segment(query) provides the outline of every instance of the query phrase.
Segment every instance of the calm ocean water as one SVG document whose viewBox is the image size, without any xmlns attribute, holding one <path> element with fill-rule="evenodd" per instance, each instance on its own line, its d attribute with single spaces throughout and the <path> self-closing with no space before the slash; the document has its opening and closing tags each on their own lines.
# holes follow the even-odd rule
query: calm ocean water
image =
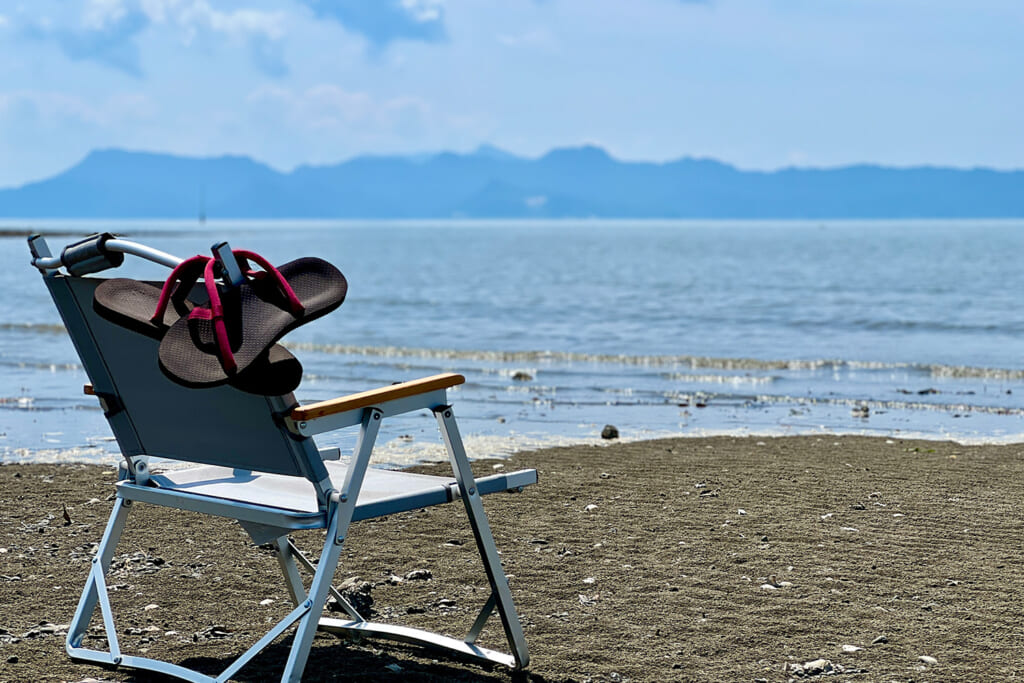
<svg viewBox="0 0 1024 683">
<path fill-rule="evenodd" d="M 335 314 L 295 331 L 286 338 L 306 369 L 299 401 L 318 400 L 440 371 L 461 371 L 469 381 L 452 395 L 471 454 L 479 456 L 550 444 L 596 440 L 605 423 L 616 424 L 624 438 L 713 434 L 861 433 L 992 442 L 1024 441 L 1024 267 L 1024 222 L 606 222 L 215 222 L 5 221 L 0 229 L 49 232 L 53 249 L 95 230 L 114 231 L 183 257 L 206 251 L 217 239 L 260 252 L 275 262 L 316 254 L 338 264 L 350 281 L 349 299 Z M 23 236 L 0 239 L 0 460 L 106 460 L 116 451 L 95 400 L 80 393 L 86 377 L 29 257 Z M 380 463 L 406 463 L 439 455 L 433 419 L 417 415 L 393 421 L 383 433 Z M 136 260 L 119 270 L 121 274 L 163 280 L 166 269 Z M 352 436 L 340 433 L 322 441 L 349 446 Z"/>
</svg>

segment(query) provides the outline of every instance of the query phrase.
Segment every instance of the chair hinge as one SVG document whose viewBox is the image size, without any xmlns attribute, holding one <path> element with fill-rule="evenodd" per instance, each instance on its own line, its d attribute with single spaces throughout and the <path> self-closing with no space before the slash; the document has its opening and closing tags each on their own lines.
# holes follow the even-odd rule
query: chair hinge
<svg viewBox="0 0 1024 683">
<path fill-rule="evenodd" d="M 101 392 L 95 391 L 94 394 L 98 398 L 100 405 L 104 412 L 104 417 L 109 419 L 124 410 L 124 405 L 119 396 L 115 394 L 107 392 Z"/>
</svg>

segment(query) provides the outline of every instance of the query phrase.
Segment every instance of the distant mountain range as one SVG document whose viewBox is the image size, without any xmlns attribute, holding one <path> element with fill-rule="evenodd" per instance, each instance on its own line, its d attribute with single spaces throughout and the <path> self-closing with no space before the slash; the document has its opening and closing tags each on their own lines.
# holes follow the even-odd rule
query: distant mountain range
<svg viewBox="0 0 1024 683">
<path fill-rule="evenodd" d="M 538 159 L 521 158 L 488 145 L 468 154 L 443 153 L 412 156 L 363 156 L 331 166 L 302 166 L 286 174 L 246 157 L 193 158 L 118 150 L 95 151 L 72 168 L 52 178 L 0 191 L 0 216 L 38 218 L 195 218 L 202 213 L 211 218 L 520 218 L 543 217 L 668 218 L 948 218 L 1024 217 L 1024 171 L 927 167 L 899 168 L 863 165 L 824 169 L 790 168 L 769 172 L 745 171 L 715 160 L 687 158 L 661 163 L 619 161 L 593 145 L 553 150 Z"/>
</svg>

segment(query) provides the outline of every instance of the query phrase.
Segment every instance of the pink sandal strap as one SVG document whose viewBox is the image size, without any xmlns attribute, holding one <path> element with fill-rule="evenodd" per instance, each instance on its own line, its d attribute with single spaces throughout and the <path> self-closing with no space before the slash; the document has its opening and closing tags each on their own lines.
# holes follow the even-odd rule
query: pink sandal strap
<svg viewBox="0 0 1024 683">
<path fill-rule="evenodd" d="M 289 307 L 293 315 L 299 316 L 304 312 L 305 308 L 287 281 L 277 268 L 270 264 L 265 258 L 254 252 L 239 249 L 233 251 L 236 257 L 240 256 L 250 263 L 254 263 L 260 266 L 267 274 L 275 279 L 279 290 L 288 300 Z M 254 272 L 250 270 L 246 273 L 251 277 L 255 276 Z"/>
<path fill-rule="evenodd" d="M 215 260 L 210 257 L 204 268 L 203 277 L 209 300 L 208 307 L 195 307 L 189 315 L 190 319 L 208 320 L 212 322 L 220 359 L 226 373 L 231 374 L 236 370 L 237 366 L 231 349 L 223 314 L 223 306 L 214 273 Z"/>
<path fill-rule="evenodd" d="M 209 256 L 197 255 L 181 262 L 172 271 L 161 291 L 156 310 L 151 319 L 155 323 L 162 320 L 176 287 L 181 289 L 189 288 L 197 282 L 201 273 L 209 300 L 208 306 L 196 306 L 189 314 L 190 319 L 206 320 L 212 322 L 220 359 L 226 373 L 233 374 L 237 368 L 226 327 L 222 302 L 215 275 L 216 260 Z M 262 256 L 247 250 L 234 250 L 233 255 L 245 259 L 246 263 L 259 265 L 264 271 L 246 270 L 246 277 L 255 278 L 273 277 L 281 294 L 287 299 L 292 314 L 297 316 L 303 313 L 305 308 L 283 275 Z"/>
<path fill-rule="evenodd" d="M 184 260 L 174 268 L 162 287 L 155 313 L 150 320 L 155 323 L 162 321 L 176 285 L 180 282 L 180 288 L 190 287 L 197 281 L 199 276 L 203 271 L 202 266 L 212 259 L 208 256 L 197 255 Z"/>
</svg>

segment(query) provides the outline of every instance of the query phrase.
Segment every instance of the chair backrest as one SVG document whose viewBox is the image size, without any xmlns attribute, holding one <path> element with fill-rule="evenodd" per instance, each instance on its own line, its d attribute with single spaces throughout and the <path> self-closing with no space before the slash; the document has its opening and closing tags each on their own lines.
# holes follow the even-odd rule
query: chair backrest
<svg viewBox="0 0 1024 683">
<path fill-rule="evenodd" d="M 158 366 L 158 341 L 105 320 L 93 309 L 93 294 L 103 278 L 47 274 L 44 278 L 96 393 L 106 406 L 106 416 L 125 458 L 144 455 L 308 478 L 318 489 L 328 476 L 313 439 L 291 433 L 280 418 L 296 404 L 294 396 L 267 397 L 245 393 L 227 385 L 196 390 L 176 384 L 165 376 Z"/>
</svg>

